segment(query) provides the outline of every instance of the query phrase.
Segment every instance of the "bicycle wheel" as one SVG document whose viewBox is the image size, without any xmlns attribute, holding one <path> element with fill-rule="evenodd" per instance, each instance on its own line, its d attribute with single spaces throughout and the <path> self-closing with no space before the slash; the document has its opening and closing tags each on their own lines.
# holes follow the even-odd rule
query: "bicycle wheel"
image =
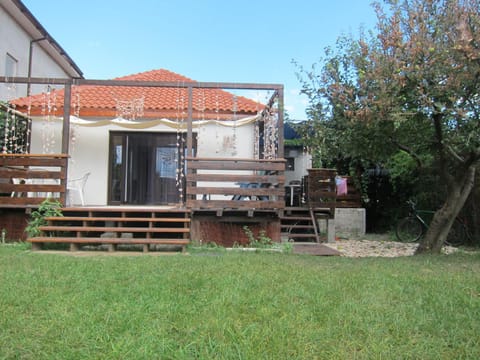
<svg viewBox="0 0 480 360">
<path fill-rule="evenodd" d="M 466 239 L 466 230 L 464 224 L 463 224 L 457 219 L 456 219 L 451 228 L 446 240 L 446 245 L 456 246 L 464 244 L 464 243 Z"/>
<path fill-rule="evenodd" d="M 420 239 L 423 233 L 423 227 L 421 222 L 417 218 L 413 217 L 407 217 L 402 219 L 397 223 L 396 230 L 396 236 L 399 241 L 404 242 L 414 242 Z"/>
</svg>

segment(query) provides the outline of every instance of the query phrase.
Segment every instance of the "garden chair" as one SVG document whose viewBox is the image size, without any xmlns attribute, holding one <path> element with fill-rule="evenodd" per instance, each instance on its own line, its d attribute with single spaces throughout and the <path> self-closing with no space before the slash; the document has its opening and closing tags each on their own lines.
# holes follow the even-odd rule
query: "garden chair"
<svg viewBox="0 0 480 360">
<path fill-rule="evenodd" d="M 67 181 L 67 190 L 69 202 L 69 205 L 73 205 L 73 201 L 72 199 L 75 192 L 78 196 L 80 200 L 81 205 L 84 206 L 85 204 L 85 198 L 84 191 L 85 185 L 91 173 L 87 171 L 83 176 L 79 178 L 73 179 Z"/>
</svg>

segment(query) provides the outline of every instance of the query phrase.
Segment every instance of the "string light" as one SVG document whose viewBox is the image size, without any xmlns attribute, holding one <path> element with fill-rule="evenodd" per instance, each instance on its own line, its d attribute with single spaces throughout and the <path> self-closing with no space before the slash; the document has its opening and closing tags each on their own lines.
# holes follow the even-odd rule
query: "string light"
<svg viewBox="0 0 480 360">
<path fill-rule="evenodd" d="M 76 158 L 75 154 L 76 146 L 78 139 L 79 133 L 80 135 L 78 124 L 74 123 L 70 128 L 70 149 L 69 151 L 70 155 L 69 160 L 74 167 L 76 164 L 75 158 Z M 80 98 L 80 93 L 75 85 L 72 89 L 73 96 L 71 97 L 74 99 L 73 108 L 73 113 L 75 117 L 79 118 L 80 116 L 81 103 Z"/>
<path fill-rule="evenodd" d="M 43 121 L 41 134 L 42 142 L 42 149 L 44 154 L 52 153 L 54 152 L 55 140 L 54 126 L 53 125 L 54 116 L 57 110 L 56 99 L 56 94 L 55 89 L 53 89 L 47 84 L 46 90 L 43 94 L 42 111 Z"/>
<path fill-rule="evenodd" d="M 236 120 L 237 106 L 237 97 L 234 93 L 233 98 L 233 128 L 232 147 L 232 156 L 236 156 L 237 154 L 237 124 Z"/>
</svg>

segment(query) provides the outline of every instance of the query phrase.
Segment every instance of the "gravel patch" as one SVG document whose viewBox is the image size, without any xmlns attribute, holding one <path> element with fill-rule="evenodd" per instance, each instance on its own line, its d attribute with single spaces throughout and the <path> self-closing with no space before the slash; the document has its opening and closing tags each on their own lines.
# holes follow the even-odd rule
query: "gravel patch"
<svg viewBox="0 0 480 360">
<path fill-rule="evenodd" d="M 340 252 L 341 256 L 350 257 L 390 257 L 409 256 L 413 255 L 419 243 L 404 243 L 386 240 L 347 239 L 349 240 L 342 239 L 338 239 L 333 243 L 323 243 L 327 246 Z M 447 254 L 451 253 L 457 250 L 456 248 L 449 246 L 445 246 L 442 251 Z"/>
</svg>

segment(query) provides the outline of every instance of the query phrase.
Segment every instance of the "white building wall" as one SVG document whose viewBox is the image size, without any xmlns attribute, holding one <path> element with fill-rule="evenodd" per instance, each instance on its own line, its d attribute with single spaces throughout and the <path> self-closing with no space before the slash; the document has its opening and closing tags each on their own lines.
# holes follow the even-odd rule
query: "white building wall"
<svg viewBox="0 0 480 360">
<path fill-rule="evenodd" d="M 75 134 L 75 142 L 70 135 L 70 156 L 68 175 L 70 179 L 79 178 L 87 172 L 92 172 L 85 186 L 85 202 L 89 205 L 107 205 L 108 183 L 109 135 L 110 131 L 128 131 L 163 132 L 176 133 L 176 129 L 165 125 L 161 125 L 141 130 L 133 130 L 113 124 L 99 127 L 88 127 L 71 124 L 71 135 Z M 235 128 L 212 124 L 208 124 L 194 129 L 198 134 L 198 157 L 253 158 L 254 125 L 250 124 Z M 35 118 L 32 124 L 32 132 L 31 153 L 61 153 L 61 144 L 62 122 L 60 118 L 49 120 L 45 118 Z M 234 148 L 232 141 L 235 136 L 237 140 Z M 230 186 L 239 186 L 234 184 Z"/>
<path fill-rule="evenodd" d="M 308 175 L 308 171 L 312 166 L 312 156 L 306 152 L 305 152 L 300 149 L 289 149 L 285 154 L 285 158 L 294 158 L 294 170 L 292 171 L 287 170 L 285 173 L 286 182 L 284 183 L 287 185 L 292 181 L 301 181 L 304 176 Z"/>
<path fill-rule="evenodd" d="M 0 6 L 0 75 L 5 76 L 5 70 L 7 53 L 17 60 L 17 74 L 14 76 L 23 77 L 28 77 L 29 52 L 31 36 Z M 58 65 L 54 59 L 41 48 L 41 42 L 37 42 L 33 44 L 32 53 L 32 77 L 48 77 L 69 78 L 68 74 Z M 26 84 L 8 84 L 0 83 L 0 100 L 9 100 L 27 95 L 27 88 Z M 45 89 L 45 85 L 32 85 L 31 90 L 32 94 L 39 93 Z"/>
</svg>

